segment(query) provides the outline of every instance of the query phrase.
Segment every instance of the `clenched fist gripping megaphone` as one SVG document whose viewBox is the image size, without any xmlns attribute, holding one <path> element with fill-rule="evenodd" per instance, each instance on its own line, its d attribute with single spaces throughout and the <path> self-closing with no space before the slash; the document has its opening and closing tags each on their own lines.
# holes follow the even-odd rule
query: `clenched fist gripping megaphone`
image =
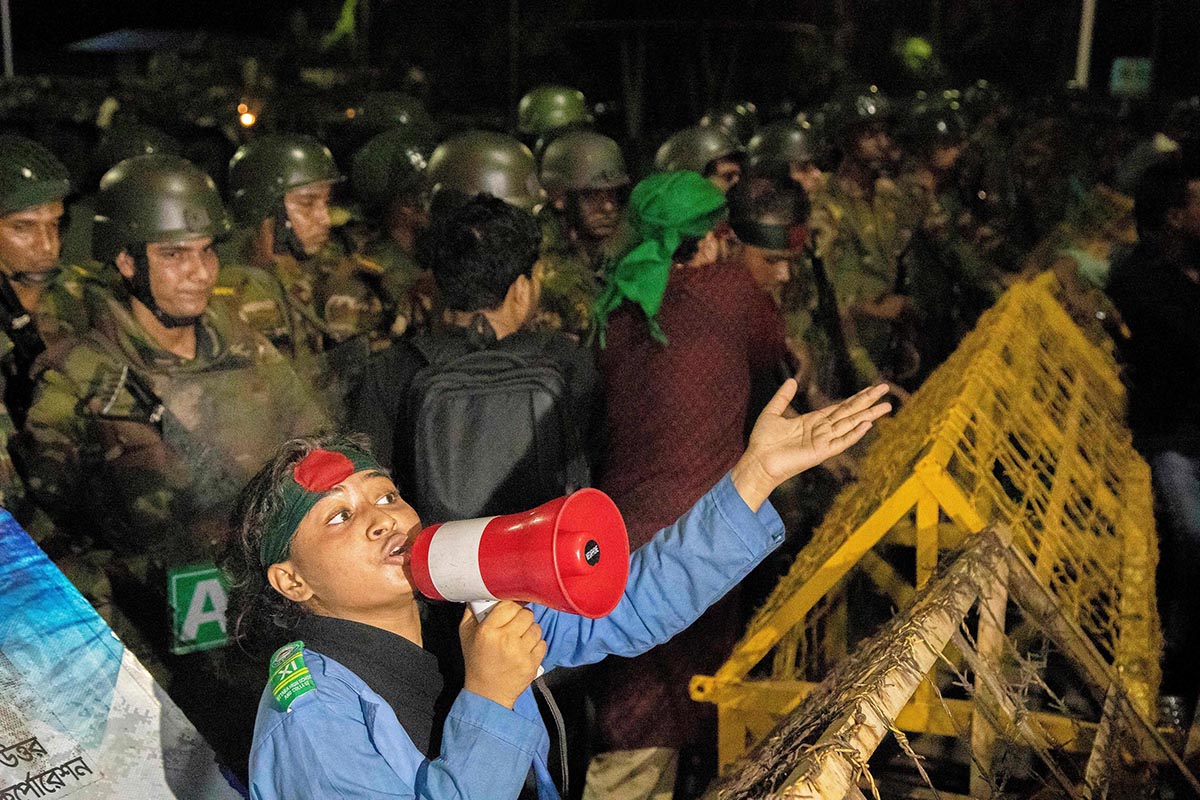
<svg viewBox="0 0 1200 800">
<path fill-rule="evenodd" d="M 500 516 L 448 522 L 428 527 L 420 532 L 411 551 L 410 563 L 415 587 L 428 598 L 469 603 L 481 619 L 495 602 L 502 599 L 535 603 L 594 619 L 605 616 L 616 607 L 625 589 L 629 570 L 629 543 L 623 519 L 612 499 L 596 489 L 583 489 L 524 512 Z"/>
</svg>

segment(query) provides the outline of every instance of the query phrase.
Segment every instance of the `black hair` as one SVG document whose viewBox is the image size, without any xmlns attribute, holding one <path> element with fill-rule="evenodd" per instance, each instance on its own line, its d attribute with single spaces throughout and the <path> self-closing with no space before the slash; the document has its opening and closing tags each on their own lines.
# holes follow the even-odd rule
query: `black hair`
<svg viewBox="0 0 1200 800">
<path fill-rule="evenodd" d="M 785 175 L 775 171 L 765 174 L 756 170 L 749 176 L 744 178 L 730 190 L 727 196 L 730 224 L 736 231 L 740 223 L 757 224 L 769 219 L 775 224 L 790 226 L 805 223 L 811 211 L 811 205 L 807 194 L 802 186 Z"/>
<path fill-rule="evenodd" d="M 285 442 L 240 492 L 230 524 L 230 535 L 219 562 L 231 586 L 227 613 L 227 629 L 231 638 L 252 658 L 267 655 L 292 638 L 288 634 L 309 611 L 278 593 L 267 581 L 267 564 L 262 563 L 260 552 L 266 521 L 277 513 L 284 501 L 283 488 L 298 463 L 313 450 L 326 449 L 353 448 L 369 454 L 371 446 L 364 435 L 322 433 L 312 436 L 295 438 Z"/>
<path fill-rule="evenodd" d="M 1161 231 L 1166 224 L 1168 211 L 1184 208 L 1189 202 L 1188 184 L 1194 180 L 1200 179 L 1200 174 L 1193 165 L 1184 163 L 1181 159 L 1174 158 L 1153 165 L 1144 172 L 1137 185 L 1134 196 L 1134 215 L 1139 235 L 1153 234 Z"/>
<path fill-rule="evenodd" d="M 480 194 L 462 204 L 442 210 L 435 208 L 425 251 L 444 305 L 451 310 L 476 311 L 495 308 L 502 304 L 509 288 L 520 275 L 530 277 L 541 246 L 541 230 L 533 215 L 490 195 Z"/>
<path fill-rule="evenodd" d="M 683 236 L 679 244 L 676 248 L 672 256 L 672 262 L 676 264 L 687 264 L 698 252 L 700 243 L 704 237 L 688 236 Z"/>
</svg>

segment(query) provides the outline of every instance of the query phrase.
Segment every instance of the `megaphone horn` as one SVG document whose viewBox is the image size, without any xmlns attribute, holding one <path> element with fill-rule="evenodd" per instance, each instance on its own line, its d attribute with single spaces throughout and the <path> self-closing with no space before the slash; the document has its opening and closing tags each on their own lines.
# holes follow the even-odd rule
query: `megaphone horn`
<svg viewBox="0 0 1200 800">
<path fill-rule="evenodd" d="M 615 608 L 624 592 L 629 570 L 629 543 L 623 519 L 612 499 L 596 489 L 584 489 L 521 513 L 443 523 L 422 529 L 414 543 L 410 561 L 415 587 L 428 598 L 472 603 L 504 599 L 536 603 L 594 619 L 607 615 Z"/>
</svg>

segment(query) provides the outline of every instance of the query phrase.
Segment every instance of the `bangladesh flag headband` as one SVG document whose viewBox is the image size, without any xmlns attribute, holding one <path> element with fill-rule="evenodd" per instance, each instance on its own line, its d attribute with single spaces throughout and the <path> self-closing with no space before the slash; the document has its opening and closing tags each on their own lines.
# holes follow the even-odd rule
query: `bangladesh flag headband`
<svg viewBox="0 0 1200 800">
<path fill-rule="evenodd" d="M 332 450 L 317 449 L 310 452 L 295 465 L 291 477 L 284 481 L 282 488 L 283 502 L 280 507 L 265 523 L 265 531 L 260 544 L 260 556 L 264 567 L 285 560 L 290 550 L 291 541 L 298 526 L 309 510 L 335 486 L 357 472 L 371 469 L 383 471 L 377 461 L 367 453 L 351 448 L 340 448 Z"/>
</svg>

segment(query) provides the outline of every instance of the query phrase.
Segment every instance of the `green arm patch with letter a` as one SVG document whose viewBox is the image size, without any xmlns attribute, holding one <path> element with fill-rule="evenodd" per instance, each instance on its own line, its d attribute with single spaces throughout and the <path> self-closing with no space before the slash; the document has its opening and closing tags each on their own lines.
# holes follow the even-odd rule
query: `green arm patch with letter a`
<svg viewBox="0 0 1200 800">
<path fill-rule="evenodd" d="M 315 689 L 315 684 L 303 656 L 303 641 L 297 641 L 285 645 L 275 652 L 270 661 L 270 670 L 269 685 L 274 698 L 281 711 L 290 711 L 290 706 L 295 699 Z"/>
</svg>

